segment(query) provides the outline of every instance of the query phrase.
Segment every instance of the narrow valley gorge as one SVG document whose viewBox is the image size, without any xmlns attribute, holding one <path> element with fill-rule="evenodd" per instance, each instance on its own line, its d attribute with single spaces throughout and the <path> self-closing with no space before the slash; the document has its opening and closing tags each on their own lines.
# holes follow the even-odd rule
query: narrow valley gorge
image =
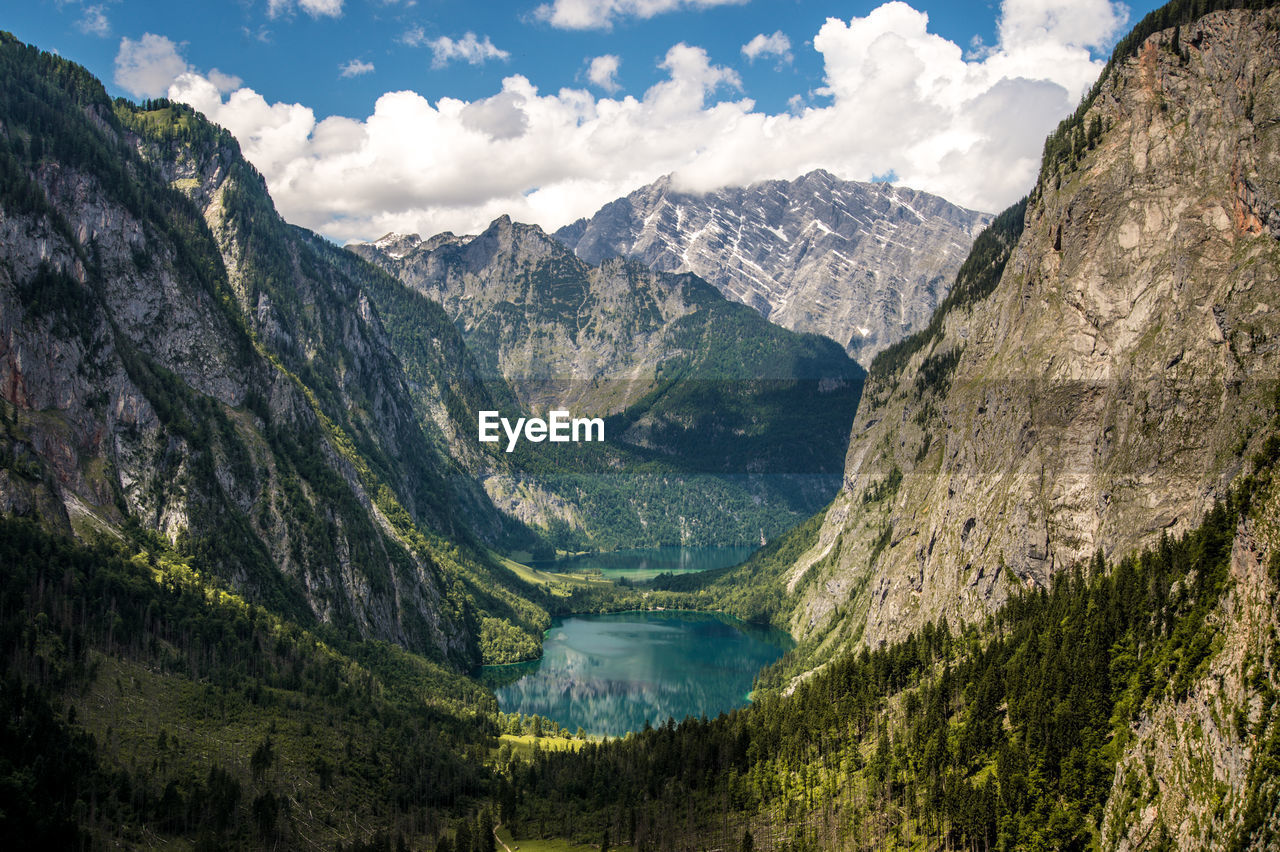
<svg viewBox="0 0 1280 852">
<path fill-rule="evenodd" d="M 118 99 L 84 66 L 0 32 L 0 844 L 7 848 L 249 849 L 822 852 L 829 850 L 1268 850 L 1280 848 L 1280 5 L 1259 0 L 1176 0 L 1137 20 L 1077 109 L 1049 136 L 1029 195 L 993 216 L 894 183 L 845 181 L 825 170 L 696 193 L 668 175 L 557 231 L 498 215 L 477 231 L 338 241 L 286 222 L 249 153 L 263 150 L 174 99 Z M 486 421 L 598 417 L 602 440 L 546 440 L 547 425 L 485 442 Z M 311 132 L 327 145 L 352 128 L 337 120 Z M 279 20 L 317 23 L 306 3 Z"/>
</svg>

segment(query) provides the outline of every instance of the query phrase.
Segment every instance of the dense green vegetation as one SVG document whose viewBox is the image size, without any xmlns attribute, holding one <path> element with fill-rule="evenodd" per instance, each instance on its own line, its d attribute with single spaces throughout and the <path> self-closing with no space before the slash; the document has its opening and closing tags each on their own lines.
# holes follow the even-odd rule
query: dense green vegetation
<svg viewBox="0 0 1280 852">
<path fill-rule="evenodd" d="M 648 585 L 656 590 L 678 593 L 682 606 L 725 611 L 749 623 L 788 629 L 787 621 L 799 593 L 788 593 L 785 588 L 786 577 L 800 556 L 814 544 L 825 513 L 818 513 L 762 548 L 741 565 L 690 574 L 663 574 L 656 577 Z M 653 594 L 653 599 L 666 603 L 661 595 Z"/>
<path fill-rule="evenodd" d="M 586 840 L 606 830 L 643 848 L 677 848 L 701 845 L 737 848 L 743 833 L 770 833 L 774 848 L 802 849 L 912 847 L 984 849 L 1086 849 L 1095 844 L 1103 803 L 1110 791 L 1116 761 L 1131 736 L 1130 724 L 1157 699 L 1183 697 L 1221 645 L 1211 613 L 1229 583 L 1228 566 L 1236 525 L 1271 468 L 1214 508 L 1197 530 L 1109 566 L 1101 558 L 1057 577 L 1052 587 L 1018 596 L 984 626 L 953 633 L 945 623 L 929 625 L 903 643 L 838 659 L 798 686 L 792 697 L 765 696 L 753 707 L 711 720 L 691 720 L 571 752 L 545 752 L 504 767 L 519 795 L 505 818 L 520 827 Z M 1263 680 L 1266 710 L 1255 729 L 1271 743 L 1280 724 L 1273 686 Z M 1258 818 L 1244 829 L 1261 837 L 1271 808 L 1256 797 Z"/>
<path fill-rule="evenodd" d="M 139 533 L 133 543 L 86 547 L 52 535 L 31 521 L 0 518 L 0 647 L 0 704 L 7 710 L 0 739 L 0 837 L 7 848 L 69 848 L 79 840 L 96 846 L 140 842 L 143 837 L 185 837 L 209 848 L 346 837 L 357 820 L 393 835 L 434 837 L 444 831 L 450 814 L 467 814 L 491 789 L 482 761 L 496 733 L 493 696 L 462 677 L 386 643 L 349 641 L 328 631 L 305 630 L 220 588 Z"/>
</svg>

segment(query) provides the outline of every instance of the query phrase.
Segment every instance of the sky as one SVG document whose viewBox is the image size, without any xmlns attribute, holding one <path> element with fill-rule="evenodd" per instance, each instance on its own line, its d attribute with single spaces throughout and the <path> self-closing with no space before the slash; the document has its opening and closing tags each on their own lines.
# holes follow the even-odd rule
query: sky
<svg viewBox="0 0 1280 852">
<path fill-rule="evenodd" d="M 553 230 L 669 173 L 679 189 L 696 192 L 768 179 L 791 179 L 819 167 L 848 180 L 884 180 L 937 194 L 969 208 L 997 213 L 1032 188 L 1045 135 L 1080 102 L 1118 39 L 1158 3 L 1147 0 L 982 0 L 861 2 L 857 0 L 416 0 L 25 0 L 0 13 L 0 29 L 87 66 L 116 95 L 138 100 L 163 96 L 190 104 L 232 132 L 264 178 L 283 217 L 340 243 L 374 239 L 386 233 L 476 233 L 501 214 Z"/>
</svg>

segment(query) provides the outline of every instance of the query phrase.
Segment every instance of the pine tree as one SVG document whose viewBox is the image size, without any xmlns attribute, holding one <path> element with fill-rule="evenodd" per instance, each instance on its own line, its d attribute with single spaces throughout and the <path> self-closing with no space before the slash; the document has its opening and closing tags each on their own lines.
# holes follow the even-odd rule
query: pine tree
<svg viewBox="0 0 1280 852">
<path fill-rule="evenodd" d="M 482 809 L 477 818 L 476 833 L 474 845 L 477 852 L 496 852 L 493 817 L 488 807 Z"/>
<path fill-rule="evenodd" d="M 464 818 L 458 822 L 455 832 L 454 841 L 454 852 L 474 852 L 471 824 L 470 821 Z"/>
</svg>

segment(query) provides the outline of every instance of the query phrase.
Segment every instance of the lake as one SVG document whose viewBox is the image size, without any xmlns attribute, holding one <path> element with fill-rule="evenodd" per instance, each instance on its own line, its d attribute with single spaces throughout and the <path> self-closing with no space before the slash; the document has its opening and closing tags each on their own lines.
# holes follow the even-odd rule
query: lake
<svg viewBox="0 0 1280 852">
<path fill-rule="evenodd" d="M 537 561 L 528 563 L 539 570 L 558 572 L 590 572 L 598 570 L 607 577 L 615 579 L 624 578 L 635 581 L 649 580 L 661 573 L 690 573 L 735 565 L 744 561 L 759 548 L 753 545 L 739 546 L 693 547 L 671 546 L 631 549 L 599 554 L 590 554 L 549 561 Z"/>
<path fill-rule="evenodd" d="M 580 726 L 590 733 L 614 736 L 642 729 L 647 719 L 655 726 L 689 716 L 715 717 L 718 713 L 746 705 L 754 677 L 760 669 L 778 659 L 792 643 L 781 631 L 750 626 L 722 614 L 671 611 L 572 616 L 554 620 L 544 640 L 542 660 L 483 669 L 482 678 L 494 688 L 502 711 L 541 715 L 573 731 Z"/>
</svg>

